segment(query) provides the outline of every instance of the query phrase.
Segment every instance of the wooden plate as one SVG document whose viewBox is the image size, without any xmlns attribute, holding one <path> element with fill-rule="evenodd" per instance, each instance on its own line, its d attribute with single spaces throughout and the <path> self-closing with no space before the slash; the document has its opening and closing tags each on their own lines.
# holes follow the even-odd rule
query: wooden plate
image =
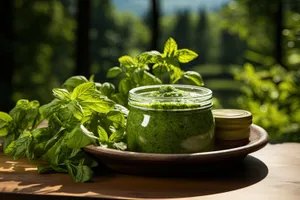
<svg viewBox="0 0 300 200">
<path fill-rule="evenodd" d="M 111 169 L 118 172 L 124 173 L 148 175 L 177 175 L 175 176 L 184 175 L 195 175 L 195 173 L 205 174 L 210 172 L 223 171 L 242 160 L 244 158 L 250 153 L 254 152 L 264 147 L 268 142 L 268 133 L 262 128 L 253 124 L 251 127 L 249 142 L 244 145 L 239 147 L 208 152 L 187 154 L 165 154 L 145 153 L 122 151 L 89 145 L 83 149 L 90 154 L 106 166 Z"/>
</svg>

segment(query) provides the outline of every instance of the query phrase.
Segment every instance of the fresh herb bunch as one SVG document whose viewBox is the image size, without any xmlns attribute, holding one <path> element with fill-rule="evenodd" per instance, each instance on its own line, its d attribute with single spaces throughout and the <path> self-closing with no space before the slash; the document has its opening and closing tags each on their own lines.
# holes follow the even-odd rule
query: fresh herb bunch
<svg viewBox="0 0 300 200">
<path fill-rule="evenodd" d="M 163 53 L 156 51 L 149 51 L 139 54 L 137 57 L 133 58 L 129 56 L 123 56 L 119 58 L 120 67 L 114 67 L 110 69 L 107 74 L 107 78 L 121 78 L 118 87 L 118 93 L 112 95 L 111 98 L 117 102 L 123 105 L 127 106 L 128 93 L 130 89 L 141 86 L 147 85 L 151 85 L 165 83 L 169 83 L 173 84 L 182 82 L 188 84 L 202 86 L 203 82 L 201 75 L 197 72 L 193 71 L 189 71 L 185 72 L 181 70 L 180 63 L 187 63 L 195 59 L 198 55 L 194 51 L 187 49 L 178 49 L 178 46 L 176 42 L 173 38 L 169 38 L 164 45 L 164 49 Z M 150 73 L 150 69 L 152 69 L 153 74 Z"/>
<path fill-rule="evenodd" d="M 98 164 L 80 148 L 90 145 L 90 144 L 123 150 L 126 150 L 126 145 L 123 141 L 125 133 L 125 119 L 128 112 L 126 108 L 116 104 L 105 96 L 101 91 L 105 86 L 88 80 L 84 77 L 80 76 L 75 76 L 70 78 L 59 88 L 53 89 L 54 100 L 47 104 L 42 106 L 39 105 L 38 101 L 19 100 L 14 108 L 8 114 L 1 112 L 0 115 L 1 136 L 4 136 L 4 153 L 16 159 L 26 157 L 29 161 L 38 164 L 38 173 L 43 173 L 51 171 L 70 173 L 75 182 L 84 182 L 90 180 L 93 174 L 91 169 Z M 47 122 L 46 127 L 40 124 Z"/>
<path fill-rule="evenodd" d="M 32 163 L 37 164 L 39 173 L 58 172 L 69 173 L 75 182 L 83 182 L 91 180 L 93 173 L 92 168 L 97 166 L 97 163 L 80 148 L 90 145 L 100 146 L 122 150 L 126 150 L 125 136 L 126 134 L 126 120 L 128 112 L 127 108 L 121 105 L 127 106 L 127 98 L 129 90 L 135 87 L 146 85 L 161 84 L 162 82 L 175 83 L 182 81 L 189 84 L 198 85 L 203 85 L 202 79 L 199 73 L 191 71 L 183 72 L 178 63 L 186 63 L 197 57 L 196 53 L 187 49 L 178 49 L 177 45 L 173 38 L 169 38 L 165 44 L 163 54 L 156 51 L 145 52 L 134 58 L 127 56 L 119 57 L 120 67 L 114 67 L 109 70 L 107 74 L 108 78 L 121 78 L 118 87 L 118 93 L 115 93 L 115 87 L 113 84 L 106 82 L 102 84 L 93 81 L 93 76 L 89 80 L 82 76 L 74 76 L 67 79 L 61 88 L 55 88 L 52 90 L 54 98 L 50 103 L 40 106 L 39 101 L 30 101 L 23 99 L 19 100 L 14 108 L 8 113 L 0 112 L 0 136 L 4 136 L 4 143 L 3 148 L 5 154 L 11 156 L 15 159 L 26 157 Z M 153 74 L 149 73 L 151 67 Z"/>
</svg>

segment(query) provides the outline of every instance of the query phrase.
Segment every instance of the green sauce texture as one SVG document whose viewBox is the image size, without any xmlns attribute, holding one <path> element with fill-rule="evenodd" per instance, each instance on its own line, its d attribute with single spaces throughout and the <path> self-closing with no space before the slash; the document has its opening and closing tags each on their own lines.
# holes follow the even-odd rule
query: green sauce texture
<svg viewBox="0 0 300 200">
<path fill-rule="evenodd" d="M 198 103 L 184 99 L 177 98 L 177 101 L 173 102 L 163 102 L 155 101 L 143 103 L 138 103 L 130 106 L 130 110 L 127 123 L 127 142 L 129 151 L 155 153 L 190 153 L 208 151 L 212 150 L 214 137 L 214 119 L 210 108 L 200 108 Z M 144 95 L 150 97 L 187 97 L 194 94 L 176 89 L 176 88 L 163 86 L 157 91 L 152 92 Z M 178 110 L 178 108 L 196 108 L 194 109 L 186 109 Z"/>
</svg>

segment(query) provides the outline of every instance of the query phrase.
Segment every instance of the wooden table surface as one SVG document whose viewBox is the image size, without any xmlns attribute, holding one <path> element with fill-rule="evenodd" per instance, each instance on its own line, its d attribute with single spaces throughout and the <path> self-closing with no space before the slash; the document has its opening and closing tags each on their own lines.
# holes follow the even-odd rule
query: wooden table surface
<svg viewBox="0 0 300 200">
<path fill-rule="evenodd" d="M 264 148 L 252 154 L 245 159 L 238 169 L 234 169 L 230 172 L 224 171 L 223 175 L 214 177 L 176 177 L 170 178 L 133 176 L 113 173 L 95 176 L 93 182 L 87 183 L 73 183 L 68 174 L 46 174 L 42 175 L 38 174 L 35 167 L 31 165 L 24 159 L 15 161 L 7 157 L 0 153 L 0 199 L 41 199 L 45 200 L 50 199 L 66 199 L 64 200 L 86 198 L 90 199 L 103 198 L 101 199 L 110 198 L 124 199 L 133 198 L 140 199 L 144 198 L 148 199 L 152 199 L 156 198 L 161 199 L 171 198 L 194 199 L 220 199 L 224 200 L 229 199 L 251 199 L 258 200 L 263 199 L 282 200 L 300 200 L 300 144 L 292 143 L 286 143 L 284 144 L 268 145 Z"/>
</svg>

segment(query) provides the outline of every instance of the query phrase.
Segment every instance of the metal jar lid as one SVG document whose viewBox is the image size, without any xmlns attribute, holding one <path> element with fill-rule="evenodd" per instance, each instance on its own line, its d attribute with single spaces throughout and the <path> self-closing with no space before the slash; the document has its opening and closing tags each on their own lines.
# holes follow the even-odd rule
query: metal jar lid
<svg viewBox="0 0 300 200">
<path fill-rule="evenodd" d="M 217 139 L 224 140 L 234 140 L 245 139 L 249 137 L 250 131 L 250 126 L 252 123 L 252 115 L 249 111 L 237 109 L 214 109 L 216 110 L 212 110 L 213 115 L 215 119 L 216 127 L 215 134 Z"/>
</svg>

